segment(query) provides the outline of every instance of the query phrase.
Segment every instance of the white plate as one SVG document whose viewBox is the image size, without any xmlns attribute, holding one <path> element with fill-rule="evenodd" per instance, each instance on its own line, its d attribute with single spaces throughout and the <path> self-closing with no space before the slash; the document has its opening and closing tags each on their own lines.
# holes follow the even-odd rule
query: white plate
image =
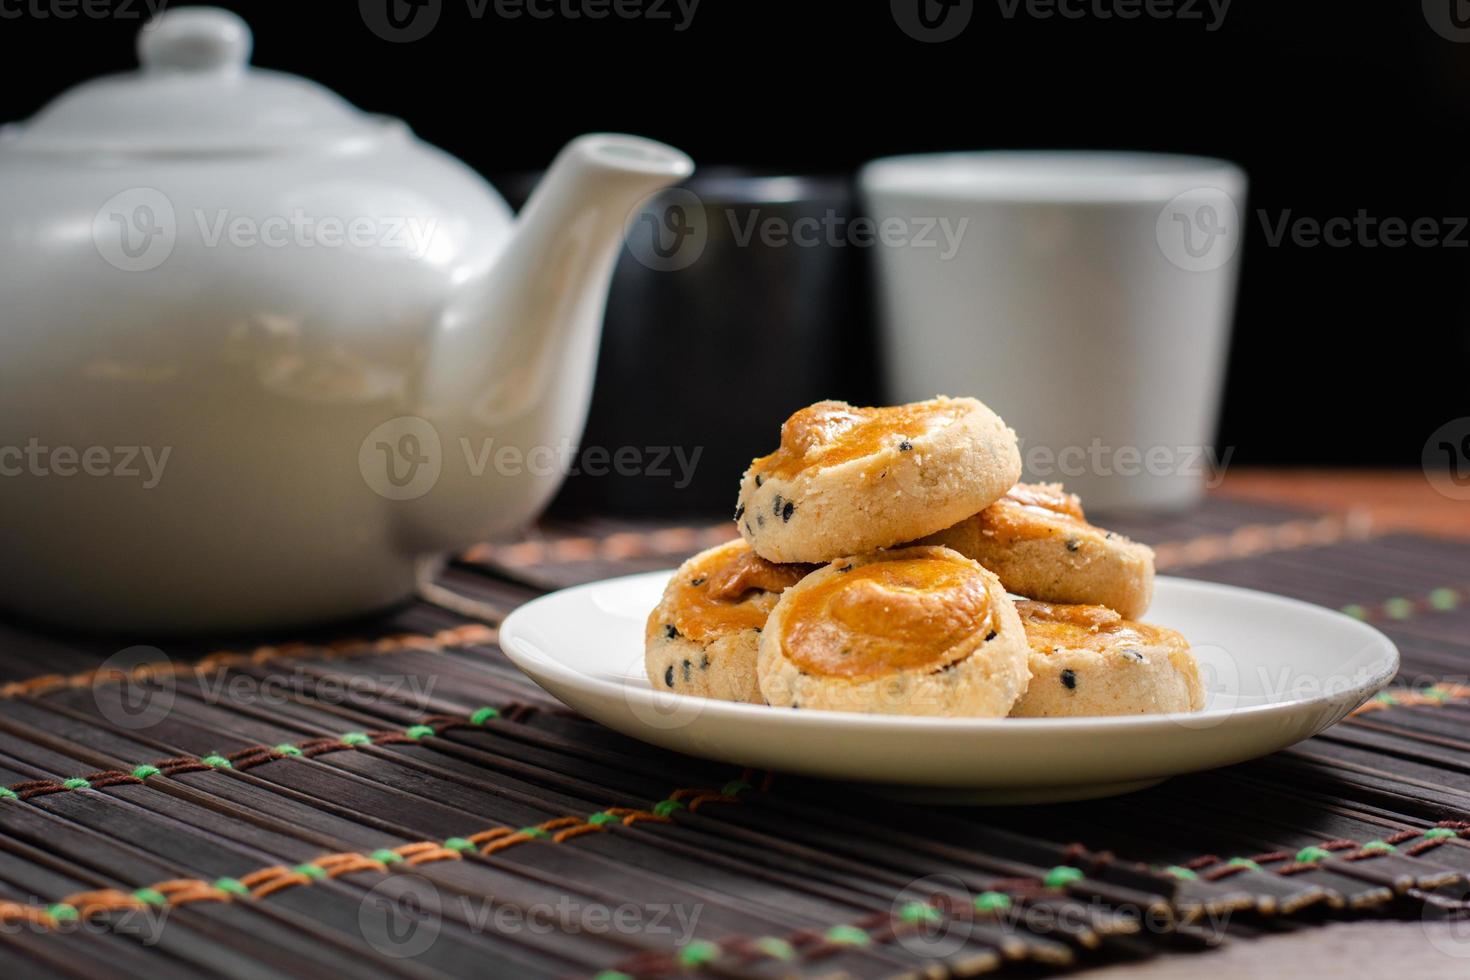
<svg viewBox="0 0 1470 980">
<path fill-rule="evenodd" d="M 1206 709 L 1195 714 L 1073 719 L 973 719 L 882 716 L 843 712 L 801 711 L 708 700 L 653 689 L 643 671 L 643 625 L 672 573 L 660 572 L 606 580 L 553 593 L 518 608 L 500 627 L 500 644 L 512 660 L 546 690 L 580 713 L 627 735 L 665 748 L 738 765 L 874 784 L 920 799 L 974 802 L 1038 802 L 1093 798 L 1143 788 L 1168 776 L 1236 763 L 1291 745 L 1331 726 L 1385 685 L 1398 670 L 1398 651 L 1384 634 L 1343 614 L 1296 600 L 1224 585 L 1161 577 L 1147 619 L 1180 630 L 1192 643 L 1208 688 Z"/>
</svg>

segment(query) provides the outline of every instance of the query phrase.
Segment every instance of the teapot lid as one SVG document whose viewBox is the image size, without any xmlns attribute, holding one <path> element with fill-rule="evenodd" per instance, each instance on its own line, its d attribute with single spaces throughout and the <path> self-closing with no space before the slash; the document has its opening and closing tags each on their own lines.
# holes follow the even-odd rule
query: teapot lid
<svg viewBox="0 0 1470 980">
<path fill-rule="evenodd" d="M 141 29 L 136 42 L 141 68 L 134 72 L 104 76 L 78 85 L 56 98 L 25 124 L 8 127 L 0 144 L 43 151 L 96 151 L 135 154 L 200 154 L 266 151 L 320 145 L 380 134 L 387 120 L 365 114 L 323 86 L 299 76 L 249 67 L 252 34 L 241 17 L 220 8 L 190 7 L 161 13 Z"/>
</svg>

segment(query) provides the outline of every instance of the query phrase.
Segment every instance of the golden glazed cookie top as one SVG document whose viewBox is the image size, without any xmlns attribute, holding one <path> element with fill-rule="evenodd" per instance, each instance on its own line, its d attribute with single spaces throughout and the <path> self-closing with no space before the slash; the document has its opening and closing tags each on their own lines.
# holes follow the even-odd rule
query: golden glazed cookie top
<svg viewBox="0 0 1470 980">
<path fill-rule="evenodd" d="M 1030 484 L 1019 483 L 978 515 L 981 532 L 1000 540 L 1015 541 L 1050 537 L 1059 529 L 1090 529 L 1094 527 L 1086 521 L 1079 497 L 1075 494 L 1067 493 L 1059 483 Z"/>
<path fill-rule="evenodd" d="M 760 478 L 773 476 L 789 480 L 808 468 L 836 466 L 871 455 L 889 447 L 905 451 L 912 448 L 910 441 L 951 424 L 960 416 L 967 400 L 940 399 L 891 407 L 861 408 L 839 401 L 822 401 L 797 411 L 782 425 L 780 445 L 776 452 L 753 461 L 751 468 Z"/>
<path fill-rule="evenodd" d="M 916 669 L 940 670 L 962 660 L 975 646 L 964 641 L 992 631 L 992 614 L 985 573 L 973 564 L 940 555 L 936 549 L 934 555 L 843 566 L 829 580 L 791 593 L 780 639 L 785 656 L 803 673 L 860 681 Z"/>
<path fill-rule="evenodd" d="M 661 608 L 665 614 L 661 619 L 650 619 L 646 630 L 650 639 L 657 631 L 672 628 L 679 634 L 701 644 L 736 631 L 761 628 L 780 593 L 811 571 L 811 565 L 776 565 L 757 556 L 743 540 L 736 540 L 710 551 L 681 571 L 669 585 Z"/>
<path fill-rule="evenodd" d="M 1120 614 L 1103 606 L 1060 604 L 1022 600 L 1015 603 L 1031 647 L 1038 652 L 1049 653 L 1059 649 L 1083 649 L 1100 652 L 1130 644 L 1145 646 L 1162 645 L 1186 649 L 1188 645 L 1183 636 L 1173 630 L 1124 619 Z"/>
</svg>

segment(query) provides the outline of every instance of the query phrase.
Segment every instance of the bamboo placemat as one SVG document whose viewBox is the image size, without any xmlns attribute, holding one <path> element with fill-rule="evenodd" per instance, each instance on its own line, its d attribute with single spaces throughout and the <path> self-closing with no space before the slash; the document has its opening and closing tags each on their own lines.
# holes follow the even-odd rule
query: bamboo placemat
<svg viewBox="0 0 1470 980">
<path fill-rule="evenodd" d="M 0 623 L 0 903 L 0 975 L 244 976 L 639 976 L 701 971 L 730 976 L 884 977 L 1048 970 L 1155 955 L 1190 957 L 1218 944 L 1343 918 L 1439 918 L 1463 914 L 1470 832 L 1470 555 L 1463 544 L 1377 531 L 1361 514 L 1320 516 L 1219 499 L 1181 518 L 1113 523 L 1156 546 L 1165 571 L 1295 595 L 1373 621 L 1400 644 L 1405 666 L 1396 688 L 1335 729 L 1282 753 L 1111 800 L 1025 808 L 951 809 L 895 804 L 845 787 L 706 763 L 641 745 L 574 715 L 532 685 L 497 650 L 494 625 L 505 612 L 547 588 L 671 564 L 731 533 L 727 525 L 670 528 L 591 521 L 544 528 L 522 543 L 473 549 L 417 601 L 382 617 L 301 636 L 171 644 L 160 650 Z"/>
</svg>

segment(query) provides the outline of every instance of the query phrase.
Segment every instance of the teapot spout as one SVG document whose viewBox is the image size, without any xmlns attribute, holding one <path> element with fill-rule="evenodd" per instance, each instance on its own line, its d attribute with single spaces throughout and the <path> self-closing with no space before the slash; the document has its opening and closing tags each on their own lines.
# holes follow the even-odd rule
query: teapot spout
<svg viewBox="0 0 1470 980">
<path fill-rule="evenodd" d="M 684 153 L 658 142 L 626 135 L 592 134 L 576 138 L 561 151 L 521 213 L 512 235 L 482 283 L 470 284 L 444 312 L 430 346 L 419 389 L 420 416 L 436 428 L 444 459 L 434 490 L 409 508 L 408 542 L 416 551 L 435 551 L 472 542 L 522 526 L 541 512 L 565 476 L 568 456 L 582 432 L 590 399 L 600 332 L 612 270 L 633 213 L 647 196 L 692 174 L 694 164 Z"/>
</svg>

